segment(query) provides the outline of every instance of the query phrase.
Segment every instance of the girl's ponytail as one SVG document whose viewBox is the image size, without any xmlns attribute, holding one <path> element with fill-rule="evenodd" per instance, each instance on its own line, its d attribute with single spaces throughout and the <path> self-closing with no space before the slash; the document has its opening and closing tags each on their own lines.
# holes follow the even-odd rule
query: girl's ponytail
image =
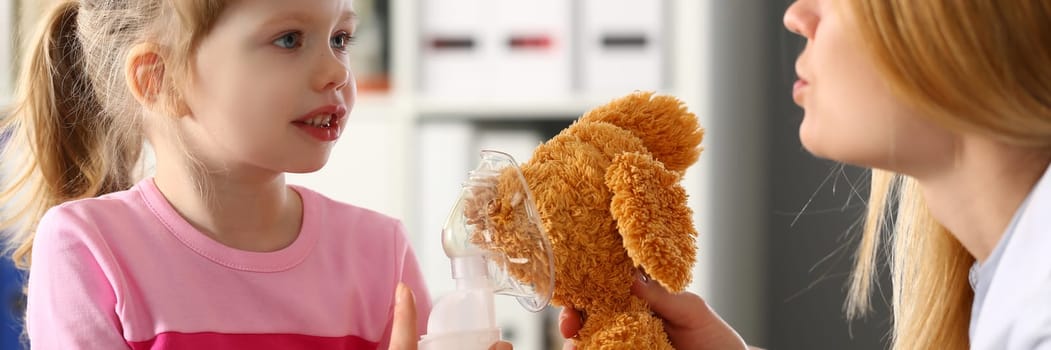
<svg viewBox="0 0 1051 350">
<path fill-rule="evenodd" d="M 0 123 L 0 132 L 10 134 L 8 145 L 1 145 L 4 177 L 0 190 L 0 204 L 2 208 L 0 227 L 11 233 L 7 249 L 13 252 L 13 258 L 20 267 L 27 268 L 31 262 L 32 244 L 36 225 L 47 209 L 70 200 L 92 197 L 129 188 L 134 183 L 133 172 L 142 152 L 142 134 L 106 115 L 107 111 L 101 102 L 102 94 L 94 88 L 86 63 L 81 30 L 78 26 L 79 1 L 64 1 L 50 11 L 30 46 L 19 77 L 17 96 L 13 108 Z"/>
</svg>

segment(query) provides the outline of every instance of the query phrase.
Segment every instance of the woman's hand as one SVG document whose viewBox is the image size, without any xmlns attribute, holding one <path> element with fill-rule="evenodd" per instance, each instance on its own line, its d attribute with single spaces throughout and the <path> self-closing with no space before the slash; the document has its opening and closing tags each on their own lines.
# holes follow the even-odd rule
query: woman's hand
<svg viewBox="0 0 1051 350">
<path fill-rule="evenodd" d="M 403 284 L 399 284 L 396 290 L 391 339 L 389 350 L 417 350 L 418 338 L 416 326 L 417 320 L 415 301 L 414 296 L 410 288 Z M 502 341 L 495 343 L 489 350 L 513 350 L 512 344 Z"/>
<path fill-rule="evenodd" d="M 665 329 L 673 346 L 677 349 L 749 349 L 742 338 L 710 308 L 704 300 L 695 294 L 687 292 L 676 294 L 670 293 L 653 280 L 637 280 L 631 288 L 634 294 L 647 302 L 654 313 L 664 320 Z M 563 336 L 568 339 L 575 337 L 582 326 L 582 320 L 579 312 L 567 307 L 560 313 L 560 330 Z M 573 349 L 572 340 L 565 342 L 564 349 Z"/>
</svg>

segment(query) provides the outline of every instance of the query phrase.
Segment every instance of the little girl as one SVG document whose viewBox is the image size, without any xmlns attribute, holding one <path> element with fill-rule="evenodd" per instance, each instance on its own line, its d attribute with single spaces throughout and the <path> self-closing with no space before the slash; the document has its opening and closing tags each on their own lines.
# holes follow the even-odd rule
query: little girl
<svg viewBox="0 0 1051 350">
<path fill-rule="evenodd" d="M 345 126 L 356 97 L 355 82 L 347 63 L 356 19 L 351 0 L 253 1 L 195 0 L 65 0 L 49 13 L 24 62 L 15 109 L 2 123 L 0 133 L 13 132 L 2 163 L 10 172 L 3 183 L 4 224 L 18 231 L 12 240 L 15 260 L 29 269 L 27 331 L 33 349 L 386 349 L 393 335 L 412 348 L 425 326 L 430 300 L 402 225 L 390 217 L 329 199 L 308 189 L 284 184 L 284 172 L 312 172 L 322 167 Z M 140 180 L 145 141 L 155 150 L 156 176 Z M 408 324 L 392 325 L 394 314 L 407 315 Z M 402 307 L 395 311 L 395 295 Z"/>
</svg>

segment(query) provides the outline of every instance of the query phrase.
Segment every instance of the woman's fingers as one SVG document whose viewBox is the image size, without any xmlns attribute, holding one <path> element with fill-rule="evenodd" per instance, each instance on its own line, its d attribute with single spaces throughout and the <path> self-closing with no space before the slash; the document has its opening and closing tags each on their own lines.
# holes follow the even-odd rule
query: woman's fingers
<svg viewBox="0 0 1051 350">
<path fill-rule="evenodd" d="M 644 281 L 636 280 L 632 287 L 632 292 L 649 304 L 651 310 L 672 326 L 685 327 L 700 327 L 699 322 L 707 317 L 714 316 L 710 308 L 704 300 L 692 293 L 671 293 L 661 286 L 658 282 L 651 280 Z"/>
<path fill-rule="evenodd" d="M 677 294 L 668 292 L 656 281 L 639 279 L 632 285 L 632 292 L 649 303 L 651 310 L 665 321 L 665 330 L 673 346 L 683 349 L 747 349 L 746 345 L 736 331 L 721 319 L 717 313 L 698 295 L 687 292 Z"/>
<path fill-rule="evenodd" d="M 670 293 L 656 281 L 650 280 L 642 273 L 632 286 L 632 293 L 647 302 L 651 310 L 665 322 L 665 329 L 673 345 L 680 348 L 699 349 L 744 349 L 745 344 L 738 334 L 716 314 L 706 302 L 694 293 Z M 563 344 L 563 350 L 576 349 L 573 341 L 582 327 L 584 318 L 581 312 L 570 307 L 564 307 L 559 316 L 559 327 L 561 335 L 568 340 Z"/>
<path fill-rule="evenodd" d="M 582 326 L 582 323 L 580 313 L 574 309 L 567 307 L 563 308 L 559 316 L 559 326 L 562 336 L 567 339 L 576 337 L 577 334 Z"/>
</svg>

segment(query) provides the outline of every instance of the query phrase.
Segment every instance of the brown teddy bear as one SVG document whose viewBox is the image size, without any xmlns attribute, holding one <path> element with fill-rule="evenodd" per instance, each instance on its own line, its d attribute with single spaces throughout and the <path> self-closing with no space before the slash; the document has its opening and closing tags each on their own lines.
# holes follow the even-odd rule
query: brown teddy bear
<svg viewBox="0 0 1051 350">
<path fill-rule="evenodd" d="M 652 314 L 645 302 L 631 294 L 630 288 L 640 269 L 671 291 L 682 291 L 689 283 L 694 262 L 696 234 L 687 202 L 687 195 L 680 182 L 685 170 L 698 159 L 703 132 L 696 118 L 677 98 L 645 92 L 636 92 L 590 111 L 559 134 L 536 149 L 530 161 L 521 165 L 521 171 L 535 199 L 535 206 L 553 251 L 555 279 L 552 301 L 557 305 L 579 309 L 586 318 L 575 344 L 581 349 L 671 349 L 661 321 Z M 520 183 L 517 173 L 505 171 L 496 177 L 496 194 L 477 198 L 491 198 L 484 203 L 469 204 L 466 216 L 477 223 L 483 220 L 493 234 L 473 241 L 506 256 L 541 256 L 540 246 L 524 241 L 525 231 L 538 231 L 521 210 L 512 209 L 523 199 L 516 195 L 500 196 L 501 188 L 511 189 Z M 507 264 L 509 272 L 516 278 L 535 284 L 540 293 L 552 288 L 538 272 L 550 268 L 539 264 Z"/>
</svg>

